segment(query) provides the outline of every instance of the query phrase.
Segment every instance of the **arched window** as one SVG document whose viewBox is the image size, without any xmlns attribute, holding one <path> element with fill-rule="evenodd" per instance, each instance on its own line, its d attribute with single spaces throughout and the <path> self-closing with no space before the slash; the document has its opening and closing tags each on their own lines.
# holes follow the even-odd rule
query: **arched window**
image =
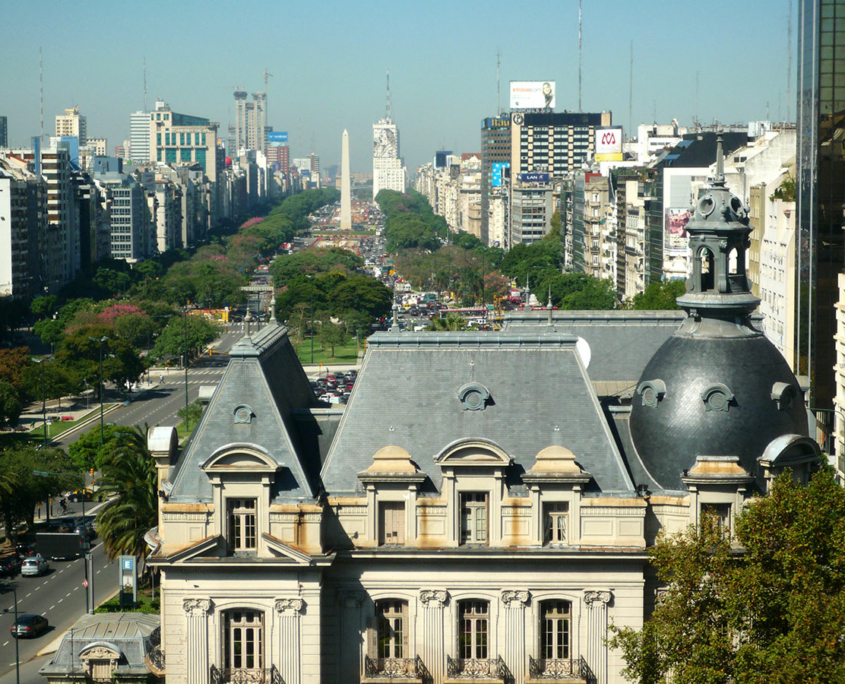
<svg viewBox="0 0 845 684">
<path fill-rule="evenodd" d="M 408 610 L 406 601 L 394 600 L 384 600 L 376 602 L 377 634 L 377 658 L 407 658 L 408 628 Z"/>
<path fill-rule="evenodd" d="M 741 272 L 739 268 L 738 259 L 738 249 L 735 247 L 731 249 L 728 255 L 728 275 L 737 275 Z"/>
<path fill-rule="evenodd" d="M 715 262 L 713 253 L 707 247 L 702 247 L 698 253 L 701 265 L 701 292 L 715 290 Z"/>
<path fill-rule="evenodd" d="M 559 600 L 543 601 L 541 607 L 541 623 L 540 627 L 541 637 L 541 659 L 550 660 L 562 659 L 567 660 L 571 658 L 571 604 L 567 601 Z"/>
<path fill-rule="evenodd" d="M 459 634 L 458 645 L 459 657 L 464 660 L 487 660 L 489 651 L 489 602 L 478 600 L 470 600 L 459 602 Z"/>
<path fill-rule="evenodd" d="M 223 613 L 223 664 L 227 681 L 259 681 L 262 675 L 264 651 L 263 643 L 264 615 L 261 611 L 235 609 Z"/>
</svg>

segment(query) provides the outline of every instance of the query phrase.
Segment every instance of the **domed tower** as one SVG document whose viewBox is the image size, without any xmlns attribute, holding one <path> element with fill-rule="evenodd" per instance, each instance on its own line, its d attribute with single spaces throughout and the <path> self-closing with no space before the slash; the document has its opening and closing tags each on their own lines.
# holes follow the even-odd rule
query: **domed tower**
<svg viewBox="0 0 845 684">
<path fill-rule="evenodd" d="M 660 347 L 644 370 L 633 401 L 630 425 L 632 439 L 643 465 L 657 485 L 663 490 L 684 490 L 683 476 L 696 465 L 698 457 L 735 457 L 747 474 L 757 480 L 762 489 L 765 474 L 760 464 L 766 453 L 770 460 L 774 444 L 818 454 L 818 447 L 808 439 L 808 420 L 798 382 L 780 353 L 762 332 L 752 327 L 751 314 L 761 301 L 750 292 L 745 269 L 750 230 L 746 207 L 725 186 L 721 135 L 718 137 L 717 172 L 695 204 L 693 217 L 687 227 L 693 269 L 686 285 L 687 292 L 676 301 L 688 314 L 680 328 Z"/>
</svg>

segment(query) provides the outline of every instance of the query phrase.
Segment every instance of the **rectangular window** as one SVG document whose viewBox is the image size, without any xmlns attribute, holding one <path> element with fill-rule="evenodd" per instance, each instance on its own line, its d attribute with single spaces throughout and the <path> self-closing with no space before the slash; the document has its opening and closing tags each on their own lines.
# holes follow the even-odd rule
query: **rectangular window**
<svg viewBox="0 0 845 684">
<path fill-rule="evenodd" d="M 236 552 L 255 550 L 257 545 L 256 516 L 256 499 L 227 499 L 228 525 L 228 544 L 231 551 Z"/>
<path fill-rule="evenodd" d="M 187 147 L 180 150 L 181 156 L 181 162 L 192 162 L 192 148 Z"/>
<path fill-rule="evenodd" d="M 206 149 L 196 149 L 196 160 L 201 166 L 204 172 L 206 170 Z"/>
<path fill-rule="evenodd" d="M 379 545 L 403 545 L 405 540 L 405 506 L 404 502 L 384 502 L 379 505 Z"/>
<path fill-rule="evenodd" d="M 487 493 L 479 492 L 465 492 L 460 495 L 461 513 L 461 544 L 487 544 L 488 515 Z"/>
<path fill-rule="evenodd" d="M 166 148 L 166 163 L 176 163 L 176 148 Z"/>
<path fill-rule="evenodd" d="M 201 143 L 204 147 L 206 144 L 206 133 L 202 133 L 201 136 Z"/>
<path fill-rule="evenodd" d="M 162 137 L 161 133 L 157 133 L 157 143 L 156 143 L 159 147 L 162 143 Z"/>
<path fill-rule="evenodd" d="M 377 629 L 377 658 L 406 658 L 408 637 L 407 628 L 407 603 L 403 601 L 391 601 L 378 601 L 376 605 Z"/>
<path fill-rule="evenodd" d="M 162 161 L 162 150 L 163 149 L 159 148 L 157 150 L 157 161 L 160 162 Z"/>
<path fill-rule="evenodd" d="M 544 515 L 544 544 L 563 544 L 567 543 L 568 503 L 564 502 L 545 503 L 543 507 Z"/>
<path fill-rule="evenodd" d="M 488 658 L 489 603 L 485 601 L 464 601 L 459 604 L 459 650 L 460 658 L 467 660 L 483 660 Z"/>
<path fill-rule="evenodd" d="M 541 610 L 542 614 L 541 623 L 542 636 L 541 649 L 541 658 L 545 660 L 570 659 L 570 639 L 571 607 L 568 601 L 547 601 L 542 603 Z"/>
<path fill-rule="evenodd" d="M 179 136 L 180 142 L 179 144 L 183 146 L 186 144 L 185 141 L 185 134 L 182 132 L 180 132 Z"/>
<path fill-rule="evenodd" d="M 702 504 L 702 513 L 709 513 L 715 516 L 719 528 L 724 532 L 729 532 L 731 525 L 731 504 L 727 503 L 728 504 Z"/>
</svg>

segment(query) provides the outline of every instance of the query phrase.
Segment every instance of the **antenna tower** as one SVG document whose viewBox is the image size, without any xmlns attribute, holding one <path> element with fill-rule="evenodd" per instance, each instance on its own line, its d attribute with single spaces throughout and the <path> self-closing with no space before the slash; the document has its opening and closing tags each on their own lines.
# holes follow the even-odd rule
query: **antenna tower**
<svg viewBox="0 0 845 684">
<path fill-rule="evenodd" d="M 578 79 L 578 100 L 579 112 L 582 112 L 582 35 L 582 0 L 579 0 L 578 36 L 579 38 L 578 44 L 579 52 Z"/>
<path fill-rule="evenodd" d="M 387 86 L 386 91 L 386 118 L 388 122 L 392 122 L 392 108 L 390 88 L 389 73 L 389 67 L 387 70 L 387 78 L 386 82 Z"/>
<path fill-rule="evenodd" d="M 789 0 L 788 7 L 788 22 L 787 27 L 788 39 L 787 54 L 788 58 L 787 71 L 787 112 L 786 121 L 790 123 L 791 117 L 791 86 L 792 64 L 792 29 L 793 7 L 792 0 Z"/>
<path fill-rule="evenodd" d="M 497 117 L 501 113 L 500 102 L 500 53 L 498 50 L 497 53 L 497 101 L 495 113 Z"/>
<path fill-rule="evenodd" d="M 632 116 L 633 86 L 633 60 L 634 56 L 633 39 L 630 45 L 630 65 L 629 88 L 629 127 L 628 136 L 631 137 L 633 129 Z"/>
<path fill-rule="evenodd" d="M 694 118 L 695 122 L 699 122 L 699 71 L 696 71 L 696 86 L 695 105 L 695 109 Z"/>
<path fill-rule="evenodd" d="M 39 66 L 40 88 L 40 141 L 43 142 L 44 136 L 44 93 L 43 70 L 43 55 L 42 48 L 39 46 Z"/>
<path fill-rule="evenodd" d="M 146 61 L 145 55 L 143 61 L 143 82 L 144 88 L 143 111 L 146 112 L 147 110 L 147 93 L 148 95 L 147 86 Z"/>
<path fill-rule="evenodd" d="M 268 108 L 267 103 L 268 79 L 270 77 L 275 77 L 266 70 L 266 67 L 263 73 L 265 86 L 264 91 L 265 98 L 264 99 L 264 113 L 265 127 L 269 119 L 267 115 Z"/>
</svg>

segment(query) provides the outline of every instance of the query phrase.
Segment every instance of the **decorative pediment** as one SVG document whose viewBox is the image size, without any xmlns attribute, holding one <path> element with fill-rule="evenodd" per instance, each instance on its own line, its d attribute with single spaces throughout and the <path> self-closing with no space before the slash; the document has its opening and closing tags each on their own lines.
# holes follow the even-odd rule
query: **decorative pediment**
<svg viewBox="0 0 845 684">
<path fill-rule="evenodd" d="M 753 477 L 741 466 L 739 456 L 718 456 L 698 455 L 694 467 L 683 473 L 682 481 L 688 485 L 700 485 L 708 483 L 729 484 L 740 484 L 753 481 Z"/>
<path fill-rule="evenodd" d="M 419 468 L 411 459 L 411 454 L 401 447 L 391 445 L 382 448 L 374 454 L 372 464 L 363 472 L 359 473 L 358 477 L 363 482 L 409 481 L 416 483 L 420 483 L 425 480 L 426 475 L 419 472 Z"/>
<path fill-rule="evenodd" d="M 80 661 L 95 660 L 109 660 L 118 661 L 123 655 L 120 649 L 115 645 L 109 642 L 93 642 L 81 650 L 79 656 Z"/>
<path fill-rule="evenodd" d="M 529 471 L 523 474 L 523 481 L 527 484 L 538 484 L 542 482 L 562 482 L 574 484 L 586 484 L 591 478 L 591 474 L 583 470 L 576 461 L 575 454 L 568 449 L 558 445 L 552 445 L 543 449 L 537 454 L 535 463 Z"/>
<path fill-rule="evenodd" d="M 469 439 L 467 440 L 459 440 L 450 444 L 435 458 L 435 462 L 442 467 L 490 467 L 501 468 L 510 465 L 513 460 L 500 446 L 491 440 L 479 439 Z"/>
<path fill-rule="evenodd" d="M 269 549 L 277 555 L 288 559 L 299 565 L 311 565 L 311 557 L 302 551 L 297 549 L 275 537 L 263 532 L 262 537 L 265 541 Z"/>
<path fill-rule="evenodd" d="M 223 473 L 227 472 L 272 474 L 283 467 L 274 460 L 265 449 L 256 445 L 236 444 L 229 444 L 218 449 L 201 465 L 201 469 L 208 473 Z"/>
</svg>

